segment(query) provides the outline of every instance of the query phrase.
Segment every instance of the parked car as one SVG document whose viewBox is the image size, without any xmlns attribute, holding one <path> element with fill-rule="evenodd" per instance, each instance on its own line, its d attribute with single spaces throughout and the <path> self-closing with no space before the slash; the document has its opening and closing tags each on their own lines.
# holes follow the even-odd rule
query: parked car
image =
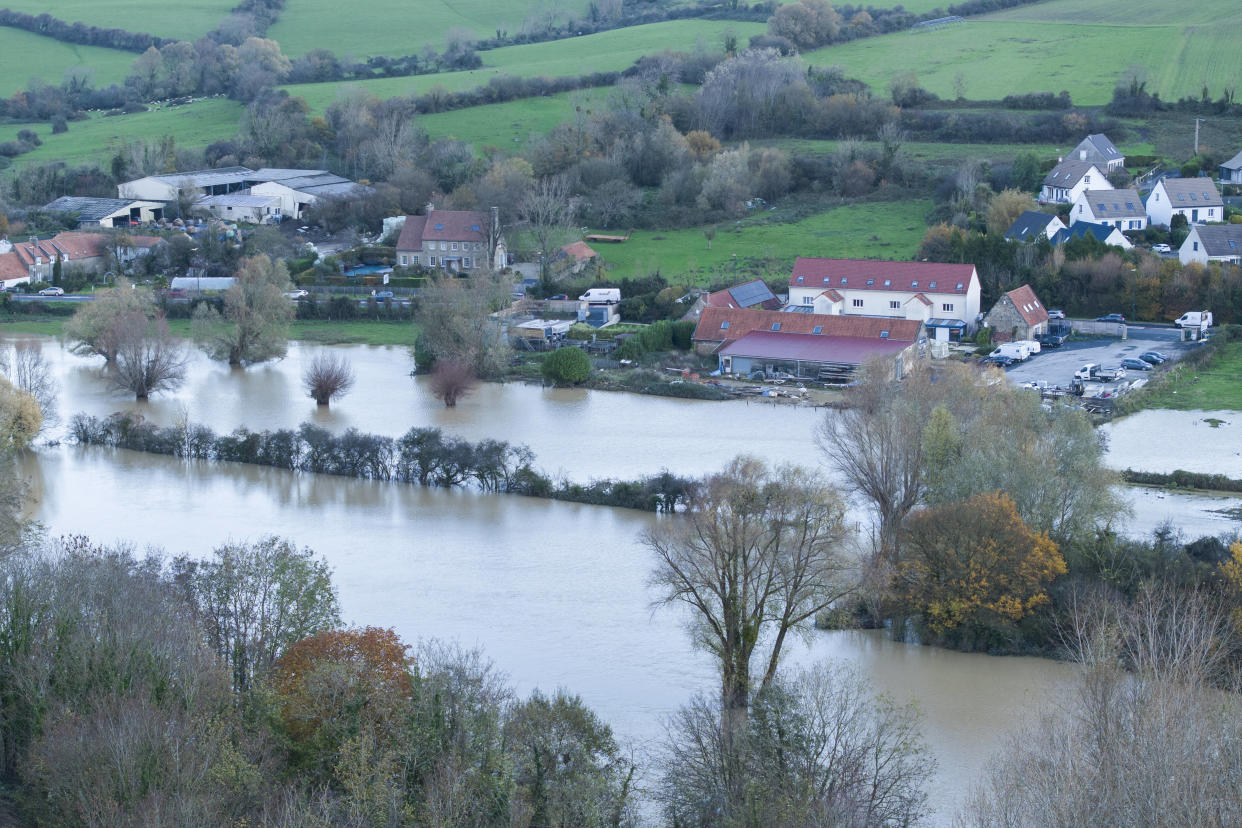
<svg viewBox="0 0 1242 828">
<path fill-rule="evenodd" d="M 1003 354 L 993 354 L 983 360 L 983 364 L 996 366 L 1004 368 L 1014 364 L 1020 361 L 1015 357 Z"/>
<path fill-rule="evenodd" d="M 1153 364 L 1161 364 L 1171 359 L 1170 355 L 1162 352 L 1152 351 L 1141 353 L 1139 358 L 1144 361 Z"/>
<path fill-rule="evenodd" d="M 1156 253 L 1167 254 L 1172 252 L 1170 245 L 1162 243 L 1152 245 L 1152 251 Z"/>
<path fill-rule="evenodd" d="M 394 298 L 394 293 L 390 290 L 384 290 L 373 293 L 373 298 L 379 301 L 381 301 Z"/>
<path fill-rule="evenodd" d="M 1043 348 L 1058 348 L 1062 346 L 1067 338 L 1064 335 L 1053 333 L 1038 334 L 1036 338 Z"/>
<path fill-rule="evenodd" d="M 1126 321 L 1124 315 L 1117 313 L 1112 313 L 1097 317 L 1096 322 L 1108 322 L 1123 323 Z"/>
<path fill-rule="evenodd" d="M 1120 361 L 1121 367 L 1129 370 L 1148 371 L 1153 370 L 1153 365 L 1139 358 L 1127 358 Z"/>
<path fill-rule="evenodd" d="M 310 295 L 308 291 L 304 289 L 297 289 L 283 293 L 285 297 L 294 300 Z"/>
<path fill-rule="evenodd" d="M 1048 310 L 1048 315 L 1050 319 L 1065 319 L 1066 317 L 1064 310 L 1054 309 L 1052 310 Z"/>
<path fill-rule="evenodd" d="M 38 292 L 38 295 L 43 296 L 64 296 L 64 290 L 60 287 L 52 287 L 44 288 Z"/>
<path fill-rule="evenodd" d="M 548 298 L 551 300 L 568 300 L 568 295 L 561 293 L 563 294 L 556 294 Z"/>
</svg>

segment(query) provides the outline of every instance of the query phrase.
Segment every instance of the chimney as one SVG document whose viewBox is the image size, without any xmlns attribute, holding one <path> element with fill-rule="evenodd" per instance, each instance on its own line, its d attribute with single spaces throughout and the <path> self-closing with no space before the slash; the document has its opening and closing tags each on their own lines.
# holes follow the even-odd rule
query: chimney
<svg viewBox="0 0 1242 828">
<path fill-rule="evenodd" d="M 1087 150 L 1079 150 L 1080 161 L 1087 161 Z"/>
<path fill-rule="evenodd" d="M 435 207 L 433 202 L 428 202 L 425 206 L 425 213 L 429 215 L 430 213 L 434 211 Z"/>
</svg>

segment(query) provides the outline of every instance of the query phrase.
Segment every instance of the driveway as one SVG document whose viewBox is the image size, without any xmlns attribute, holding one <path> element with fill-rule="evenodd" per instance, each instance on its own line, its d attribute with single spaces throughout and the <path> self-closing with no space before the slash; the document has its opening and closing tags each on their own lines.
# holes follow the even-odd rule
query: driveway
<svg viewBox="0 0 1242 828">
<path fill-rule="evenodd" d="M 1045 349 L 1024 362 L 1012 366 L 1005 371 L 1014 384 L 1043 380 L 1053 385 L 1068 386 L 1072 380 L 1074 372 L 1087 363 L 1114 365 L 1124 358 L 1136 358 L 1145 351 L 1154 350 L 1168 353 L 1176 360 L 1186 351 L 1196 346 L 1192 343 L 1181 343 L 1179 330 L 1169 327 L 1128 326 L 1128 339 L 1096 339 L 1066 342 L 1060 349 Z M 1153 372 L 1130 371 L 1125 380 L 1132 380 Z"/>
</svg>

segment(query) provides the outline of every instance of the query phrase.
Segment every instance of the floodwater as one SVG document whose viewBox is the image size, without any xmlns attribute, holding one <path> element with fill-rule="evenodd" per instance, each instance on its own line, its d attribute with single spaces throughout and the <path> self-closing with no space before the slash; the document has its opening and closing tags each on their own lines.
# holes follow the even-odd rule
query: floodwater
<svg viewBox="0 0 1242 828">
<path fill-rule="evenodd" d="M 1114 468 L 1166 473 L 1180 469 L 1192 472 L 1222 474 L 1235 478 L 1242 477 L 1242 411 L 1203 411 L 1145 410 L 1107 424 L 1101 428 L 1109 437 L 1109 453 L 1107 462 Z"/>
<path fill-rule="evenodd" d="M 311 546 L 331 563 L 348 623 L 391 626 L 407 641 L 436 637 L 481 647 L 523 692 L 562 686 L 578 693 L 642 753 L 657 745 L 665 716 L 695 693 L 715 691 L 712 664 L 691 646 L 677 611 L 652 609 L 646 580 L 652 561 L 637 535 L 662 517 L 626 510 L 291 473 L 244 465 L 189 463 L 163 456 L 63 445 L 43 446 L 26 461 L 34 514 L 54 535 L 85 534 L 104 542 L 124 540 L 178 554 L 203 555 L 224 539 L 245 540 L 273 532 Z M 59 382 L 62 421 L 80 410 L 99 415 L 131 409 L 164 424 L 185 416 L 223 432 L 244 424 L 253 429 L 292 427 L 307 419 L 335 430 L 351 427 L 395 436 L 414 426 L 436 426 L 471 440 L 498 438 L 531 446 L 541 469 L 579 479 L 601 476 L 630 477 L 662 469 L 694 475 L 718 468 L 741 450 L 775 461 L 819 464 L 812 433 L 824 410 L 753 402 L 710 403 L 519 385 L 483 384 L 455 410 L 445 410 L 409 372 L 405 350 L 352 346 L 332 349 L 350 356 L 358 376 L 357 388 L 328 412 L 321 411 L 300 391 L 300 370 L 321 348 L 295 345 L 286 361 L 241 372 L 195 358 L 184 390 L 143 405 L 107 388 L 98 360 L 81 359 L 44 340 Z M 829 658 L 855 662 L 882 693 L 919 705 L 939 768 L 931 793 L 939 821 L 948 820 L 1011 726 L 1048 703 L 1074 674 L 1073 667 L 1040 659 L 970 655 L 894 642 L 875 632 L 816 632 L 789 651 L 792 663 Z M 1222 501 L 1177 495 L 1146 503 L 1146 492 L 1131 492 L 1137 514 L 1129 531 L 1146 534 L 1164 514 L 1227 527 L 1229 521 L 1208 512 Z"/>
</svg>

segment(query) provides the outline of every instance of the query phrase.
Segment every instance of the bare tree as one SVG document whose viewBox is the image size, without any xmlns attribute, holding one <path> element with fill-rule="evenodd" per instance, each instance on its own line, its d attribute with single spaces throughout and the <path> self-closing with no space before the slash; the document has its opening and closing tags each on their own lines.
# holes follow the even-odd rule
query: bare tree
<svg viewBox="0 0 1242 828">
<path fill-rule="evenodd" d="M 848 563 L 842 553 L 844 504 L 837 491 L 817 476 L 795 467 L 768 468 L 762 461 L 743 457 L 735 459 L 724 471 L 705 478 L 691 502 L 685 520 L 659 526 L 643 535 L 643 543 L 655 553 L 657 562 L 650 580 L 659 593 L 658 604 L 683 604 L 691 608 L 693 641 L 713 655 L 720 667 L 723 726 L 727 736 L 744 728 L 752 692 L 752 662 L 763 646 L 768 648 L 758 673 L 761 688 L 769 686 L 775 677 L 786 637 L 852 590 L 844 575 Z"/>
<path fill-rule="evenodd" d="M 518 219 L 534 239 L 540 256 L 541 280 L 546 281 L 552 251 L 569 240 L 574 234 L 573 222 L 577 207 L 571 199 L 567 179 L 563 176 L 552 176 L 540 180 L 522 198 L 518 206 Z"/>
<path fill-rule="evenodd" d="M 11 355 L 0 353 L 0 367 L 14 386 L 34 398 L 42 414 L 42 429 L 46 430 L 58 423 L 57 406 L 58 383 L 52 373 L 52 369 L 42 351 L 42 344 L 36 340 L 22 340 L 14 343 Z"/>
<path fill-rule="evenodd" d="M 78 354 L 103 356 L 108 363 L 112 363 L 116 357 L 117 344 L 113 337 L 119 330 L 115 321 L 139 310 L 147 319 L 155 317 L 157 309 L 152 291 L 148 288 L 137 288 L 127 279 L 119 278 L 115 288 L 97 291 L 94 300 L 83 304 L 65 326 L 65 334 L 71 343 L 71 350 Z"/>
<path fill-rule="evenodd" d="M 460 398 L 469 393 L 477 383 L 474 373 L 468 364 L 457 360 L 437 361 L 431 377 L 431 386 L 433 395 L 444 403 L 446 407 L 455 407 Z"/>
<path fill-rule="evenodd" d="M 337 355 L 323 352 L 316 355 L 303 374 L 302 380 L 309 396 L 313 398 L 319 406 L 328 406 L 334 397 L 342 396 L 351 389 L 355 381 L 355 375 L 349 360 L 343 355 Z"/>
<path fill-rule="evenodd" d="M 227 362 L 232 366 L 245 366 L 283 357 L 287 350 L 288 327 L 293 315 L 293 306 L 283 295 L 290 287 L 288 272 L 283 262 L 261 254 L 243 260 L 234 283 L 225 293 L 223 315 L 207 304 L 200 305 L 193 318 L 193 337 L 211 358 Z"/>
<path fill-rule="evenodd" d="M 117 388 L 133 392 L 140 401 L 162 391 L 174 391 L 185 382 L 187 356 L 184 345 L 170 333 L 166 320 L 161 316 L 149 320 L 139 312 L 132 312 L 117 322 L 118 330 L 116 335 L 117 351 L 112 381 Z"/>
<path fill-rule="evenodd" d="M 491 315 L 512 303 L 510 285 L 496 274 L 480 274 L 465 280 L 443 275 L 430 281 L 419 291 L 416 318 L 421 330 L 417 347 L 420 371 L 430 367 L 427 361 L 453 360 L 466 364 L 477 376 L 486 377 L 498 375 L 506 367 L 509 351 L 500 323 Z"/>
</svg>

